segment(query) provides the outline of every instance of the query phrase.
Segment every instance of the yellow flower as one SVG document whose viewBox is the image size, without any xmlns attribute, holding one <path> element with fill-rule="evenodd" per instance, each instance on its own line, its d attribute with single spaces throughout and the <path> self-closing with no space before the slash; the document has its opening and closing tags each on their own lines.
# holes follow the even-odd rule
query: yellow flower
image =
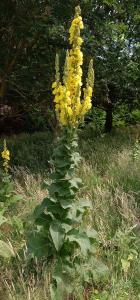
<svg viewBox="0 0 140 300">
<path fill-rule="evenodd" d="M 60 106 L 61 105 L 57 104 L 55 106 L 56 111 L 59 110 Z"/>
<path fill-rule="evenodd" d="M 66 125 L 67 123 L 66 117 L 63 111 L 61 111 L 60 116 L 60 121 L 62 125 Z"/>
<path fill-rule="evenodd" d="M 10 154 L 9 150 L 6 150 L 5 148 L 4 152 L 3 150 L 1 154 L 3 159 L 10 160 Z"/>
<path fill-rule="evenodd" d="M 80 47 L 82 45 L 83 41 L 83 39 L 79 37 L 77 40 L 77 43 Z"/>
<path fill-rule="evenodd" d="M 67 111 L 68 115 L 71 117 L 73 114 L 73 112 L 70 106 L 69 108 L 68 106 Z"/>
<path fill-rule="evenodd" d="M 56 88 L 58 84 L 56 81 L 54 83 L 53 81 L 52 88 Z"/>
</svg>

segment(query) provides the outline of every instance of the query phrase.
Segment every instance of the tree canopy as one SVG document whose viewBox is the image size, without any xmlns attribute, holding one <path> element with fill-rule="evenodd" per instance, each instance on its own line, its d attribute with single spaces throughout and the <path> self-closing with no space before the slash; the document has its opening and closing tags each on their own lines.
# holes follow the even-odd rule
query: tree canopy
<svg viewBox="0 0 140 300">
<path fill-rule="evenodd" d="M 0 71 L 0 109 L 1 115 L 0 126 L 2 131 L 7 117 L 24 127 L 25 123 L 31 126 L 35 126 L 34 120 L 38 119 L 38 128 L 43 122 L 43 118 L 47 119 L 48 127 L 54 126 L 53 121 L 54 117 L 52 103 L 51 86 L 54 79 L 54 75 L 55 53 L 59 53 L 62 63 L 66 55 L 68 30 L 74 11 L 74 7 L 78 4 L 80 4 L 85 27 L 83 32 L 84 44 L 84 60 L 86 66 L 84 72 L 86 75 L 88 63 L 91 57 L 94 59 L 95 79 L 95 88 L 93 100 L 93 104 L 105 110 L 109 118 L 107 121 L 107 127 L 112 127 L 112 110 L 119 104 L 124 103 L 128 104 L 129 108 L 138 107 L 139 101 L 139 80 L 140 76 L 139 57 L 140 52 L 139 27 L 140 16 L 139 13 L 140 5 L 138 0 L 125 0 L 121 1 L 111 0 L 80 0 L 80 2 L 75 0 L 69 0 L 66 6 L 66 1 L 44 0 L 8 0 L 0 3 L 0 54 L 1 58 Z"/>
</svg>

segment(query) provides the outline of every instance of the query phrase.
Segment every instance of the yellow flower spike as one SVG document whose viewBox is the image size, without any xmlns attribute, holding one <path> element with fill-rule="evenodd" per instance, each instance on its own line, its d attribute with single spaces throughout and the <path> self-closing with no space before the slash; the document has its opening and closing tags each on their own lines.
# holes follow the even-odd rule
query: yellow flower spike
<svg viewBox="0 0 140 300">
<path fill-rule="evenodd" d="M 59 57 L 57 53 L 56 57 L 55 66 L 56 72 L 55 81 L 52 85 L 53 93 L 55 95 L 54 100 L 55 106 L 55 110 L 60 123 L 63 126 L 77 126 L 79 122 L 83 120 L 85 115 L 92 106 L 91 101 L 94 79 L 93 62 L 91 59 L 89 66 L 88 73 L 88 77 L 86 81 L 86 87 L 84 90 L 84 98 L 82 102 L 81 97 L 81 88 L 83 84 L 82 81 L 82 72 L 83 58 L 83 54 L 81 50 L 81 46 L 83 42 L 83 40 L 80 35 L 80 32 L 84 27 L 81 15 L 81 11 L 79 5 L 75 9 L 75 16 L 71 24 L 69 31 L 70 36 L 69 41 L 71 46 L 71 50 L 67 50 L 64 68 L 63 83 L 60 82 L 59 61 Z"/>
<path fill-rule="evenodd" d="M 9 167 L 10 155 L 10 151 L 7 149 L 6 140 L 4 140 L 4 149 L 1 153 L 1 155 L 4 161 L 3 164 L 3 166 L 5 170 L 5 172 L 7 172 Z"/>
</svg>

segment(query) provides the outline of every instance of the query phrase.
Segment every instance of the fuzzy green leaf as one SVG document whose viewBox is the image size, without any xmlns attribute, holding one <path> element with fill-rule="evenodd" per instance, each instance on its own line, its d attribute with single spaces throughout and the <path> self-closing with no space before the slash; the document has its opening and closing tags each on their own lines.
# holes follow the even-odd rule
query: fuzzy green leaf
<svg viewBox="0 0 140 300">
<path fill-rule="evenodd" d="M 45 197 L 47 198 L 44 198 L 41 204 L 37 205 L 34 211 L 34 218 L 36 219 L 44 212 L 44 208 L 45 210 L 50 204 L 54 205 L 53 204 L 55 200 L 51 198 Z"/>
<path fill-rule="evenodd" d="M 47 180 L 44 180 L 44 181 L 41 186 L 43 190 L 44 189 L 47 189 L 48 191 L 50 184 Z"/>
<path fill-rule="evenodd" d="M 73 178 L 69 181 L 71 185 L 71 187 L 75 189 L 75 190 L 80 189 L 78 188 L 82 186 L 82 180 L 79 178 L 75 178 L 77 177 Z"/>
<path fill-rule="evenodd" d="M 53 183 L 50 187 L 49 190 L 49 194 L 55 197 L 58 196 L 58 195 L 63 197 L 64 196 L 72 195 L 75 193 L 71 190 L 73 189 L 70 189 L 70 183 L 68 181 L 62 180 L 64 181 L 58 181 L 57 183 Z"/>
<path fill-rule="evenodd" d="M 73 266 L 69 260 L 69 259 L 66 260 L 61 257 L 60 259 L 59 257 L 55 267 L 53 274 L 53 280 L 54 278 L 57 284 L 57 287 L 59 287 L 59 289 L 64 291 L 71 292 L 72 287 L 71 286 L 71 281 L 73 278 L 75 274 L 75 270 L 74 270 Z"/>
<path fill-rule="evenodd" d="M 62 168 L 66 167 L 70 167 L 70 162 L 69 161 L 65 161 L 61 159 L 57 159 L 55 162 L 56 167 L 61 169 Z"/>
<path fill-rule="evenodd" d="M 28 238 L 28 245 L 30 252 L 34 254 L 36 257 L 51 256 L 52 252 L 52 250 L 51 248 L 49 239 L 42 234 L 43 233 L 37 232 L 33 232 L 35 233 L 30 234 Z"/>
<path fill-rule="evenodd" d="M 65 231 L 60 222 L 58 221 L 53 221 L 50 227 L 50 233 L 55 247 L 58 252 L 61 248 L 63 244 L 65 235 Z"/>
<path fill-rule="evenodd" d="M 71 242 L 75 242 L 80 246 L 82 254 L 85 255 L 87 255 L 88 250 L 90 250 L 91 246 L 90 241 L 86 234 L 83 232 L 84 233 L 79 233 L 79 230 L 73 229 L 75 230 L 73 230 L 68 234 L 67 235 L 68 240 Z"/>
<path fill-rule="evenodd" d="M 72 230 L 72 226 L 68 224 L 64 223 L 62 223 L 62 227 L 65 231 L 65 233 L 70 232 L 68 231 Z"/>
<path fill-rule="evenodd" d="M 46 230 L 47 229 L 48 230 L 53 219 L 51 215 L 49 214 L 42 213 L 42 215 L 41 213 L 37 219 L 36 217 L 35 224 L 40 226 L 44 226 Z"/>
<path fill-rule="evenodd" d="M 67 209 L 68 208 L 72 208 L 73 206 L 73 201 L 68 199 L 60 199 L 60 203 L 62 207 L 62 208 Z"/>
<path fill-rule="evenodd" d="M 98 234 L 96 230 L 92 229 L 87 229 L 86 232 L 87 236 L 92 239 L 98 239 Z"/>
<path fill-rule="evenodd" d="M 90 201 L 86 199 L 87 200 L 81 200 L 78 202 L 77 203 L 77 207 L 76 205 L 77 211 L 78 211 L 82 213 L 84 213 L 84 211 L 88 208 L 92 209 L 90 208 L 92 208 L 92 205 Z"/>
<path fill-rule="evenodd" d="M 56 203 L 52 201 L 48 198 L 46 201 L 46 207 L 45 207 L 47 212 L 55 214 L 60 214 L 62 210 L 61 209 L 60 205 L 57 201 Z"/>
<path fill-rule="evenodd" d="M 72 156 L 71 157 L 73 163 L 74 161 L 75 166 L 78 165 L 79 161 L 80 163 L 81 157 L 78 152 L 73 152 Z"/>
</svg>

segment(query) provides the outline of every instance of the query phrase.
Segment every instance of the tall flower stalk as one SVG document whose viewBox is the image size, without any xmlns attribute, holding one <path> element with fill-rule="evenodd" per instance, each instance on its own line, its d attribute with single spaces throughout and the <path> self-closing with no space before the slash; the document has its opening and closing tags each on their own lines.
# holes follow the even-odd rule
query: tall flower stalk
<svg viewBox="0 0 140 300">
<path fill-rule="evenodd" d="M 91 60 L 89 64 L 88 75 L 86 82 L 86 86 L 82 92 L 82 72 L 83 58 L 83 54 L 81 50 L 81 46 L 84 40 L 80 36 L 80 31 L 84 27 L 82 19 L 80 15 L 80 7 L 76 7 L 76 10 L 74 20 L 73 20 L 69 31 L 70 35 L 69 41 L 71 46 L 71 49 L 67 51 L 66 59 L 65 62 L 63 80 L 63 84 L 60 79 L 59 64 L 59 59 L 57 54 L 56 59 L 56 79 L 52 86 L 53 90 L 53 93 L 55 96 L 54 100 L 55 104 L 55 108 L 59 121 L 62 126 L 66 126 L 70 125 L 72 127 L 77 125 L 92 106 L 91 101 L 93 90 L 94 79 L 93 60 Z M 81 96 L 81 95 L 84 95 L 83 100 Z"/>
<path fill-rule="evenodd" d="M 36 231 L 30 238 L 30 246 L 32 251 L 38 256 L 45 256 L 49 260 L 53 261 L 54 265 L 53 277 L 55 284 L 52 291 L 59 299 L 63 299 L 63 293 L 69 281 L 73 279 L 72 271 L 83 256 L 87 256 L 92 247 L 93 235 L 91 230 L 83 229 L 83 216 L 85 212 L 90 206 L 90 202 L 86 199 L 76 200 L 76 194 L 82 184 L 81 179 L 76 177 L 76 171 L 80 158 L 78 151 L 77 135 L 76 130 L 79 123 L 83 120 L 84 116 L 91 107 L 91 100 L 93 89 L 94 75 L 92 59 L 89 64 L 88 74 L 85 87 L 82 92 L 82 73 L 83 55 L 81 49 L 83 41 L 80 36 L 80 32 L 83 27 L 83 22 L 80 13 L 80 8 L 76 6 L 75 15 L 69 31 L 70 35 L 69 40 L 72 49 L 67 51 L 64 69 L 63 82 L 61 81 L 59 67 L 59 58 L 56 54 L 56 76 L 55 81 L 52 86 L 53 90 L 55 107 L 56 112 L 61 128 L 61 133 L 58 139 L 56 147 L 53 154 L 53 171 L 50 177 L 50 181 L 45 183 L 46 188 L 48 192 L 48 196 L 43 200 L 41 204 L 37 206 L 34 213 L 35 221 L 37 226 Z M 62 294 L 60 298 L 60 290 Z"/>
<path fill-rule="evenodd" d="M 1 155 L 3 159 L 3 165 L 5 173 L 9 172 L 8 171 L 10 158 L 10 152 L 7 147 L 6 142 L 6 140 L 4 140 L 4 148 L 2 152 L 1 151 Z"/>
</svg>

